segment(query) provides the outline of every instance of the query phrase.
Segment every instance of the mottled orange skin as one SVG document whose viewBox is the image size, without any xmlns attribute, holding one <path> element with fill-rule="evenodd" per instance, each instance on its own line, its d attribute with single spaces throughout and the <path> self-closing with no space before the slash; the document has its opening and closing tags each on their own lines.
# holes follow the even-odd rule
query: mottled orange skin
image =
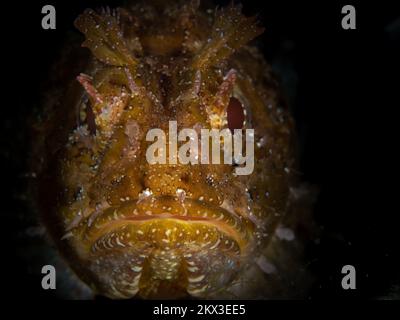
<svg viewBox="0 0 400 320">
<path fill-rule="evenodd" d="M 42 160 L 39 176 L 39 201 L 48 230 L 75 272 L 97 293 L 113 298 L 175 298 L 191 296 L 204 298 L 255 297 L 262 295 L 259 287 L 268 285 L 259 269 L 254 268 L 256 259 L 267 253 L 275 229 L 290 207 L 289 191 L 294 182 L 293 124 L 269 67 L 255 48 L 245 44 L 261 33 L 253 18 L 245 18 L 235 6 L 207 13 L 199 8 L 195 1 L 183 5 L 145 4 L 99 13 L 88 10 L 76 20 L 75 25 L 86 37 L 84 44 L 93 53 L 82 73 L 70 86 L 65 83 L 65 92 L 57 102 L 52 102 L 42 127 Z M 227 109 L 231 96 L 239 100 L 245 111 L 244 128 L 255 129 L 255 168 L 250 176 L 236 176 L 233 165 L 151 165 L 146 161 L 145 152 L 150 143 L 145 140 L 147 130 L 160 127 L 168 133 L 168 121 L 176 120 L 179 128 L 227 128 Z"/>
</svg>

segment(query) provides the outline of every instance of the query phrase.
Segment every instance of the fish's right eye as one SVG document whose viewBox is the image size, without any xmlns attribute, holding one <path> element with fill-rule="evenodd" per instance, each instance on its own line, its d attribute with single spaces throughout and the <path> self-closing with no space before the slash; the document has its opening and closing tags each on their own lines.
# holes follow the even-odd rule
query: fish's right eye
<svg viewBox="0 0 400 320">
<path fill-rule="evenodd" d="M 242 129 L 244 124 L 245 116 L 243 106 L 241 102 L 236 98 L 235 97 L 231 97 L 227 108 L 227 114 L 228 126 L 231 131 L 235 129 Z"/>
</svg>

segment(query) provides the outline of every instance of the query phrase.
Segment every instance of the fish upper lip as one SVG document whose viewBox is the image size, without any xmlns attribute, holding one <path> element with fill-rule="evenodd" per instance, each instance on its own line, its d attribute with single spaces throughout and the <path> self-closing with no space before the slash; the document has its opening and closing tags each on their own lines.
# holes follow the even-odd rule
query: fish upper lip
<svg viewBox="0 0 400 320">
<path fill-rule="evenodd" d="M 129 200 L 118 206 L 112 206 L 105 209 L 90 220 L 90 216 L 78 227 L 88 241 L 96 241 L 102 234 L 127 223 L 143 222 L 147 220 L 162 219 L 174 219 L 188 221 L 203 221 L 217 226 L 235 238 L 238 242 L 243 243 L 252 237 L 253 223 L 247 219 L 218 206 L 212 205 L 209 203 L 189 198 L 187 198 L 183 201 L 179 201 L 173 196 L 151 196 L 140 200 Z M 167 204 L 172 204 L 175 210 L 180 208 L 181 212 L 168 212 Z M 154 211 L 144 210 L 152 204 L 157 204 L 160 206 L 152 207 Z"/>
</svg>

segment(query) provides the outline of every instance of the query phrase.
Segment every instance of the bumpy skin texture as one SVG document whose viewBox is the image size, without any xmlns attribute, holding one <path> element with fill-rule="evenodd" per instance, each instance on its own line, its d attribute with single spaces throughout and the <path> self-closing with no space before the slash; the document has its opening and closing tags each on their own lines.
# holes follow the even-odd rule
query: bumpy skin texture
<svg viewBox="0 0 400 320">
<path fill-rule="evenodd" d="M 154 1 L 111 10 L 86 10 L 74 24 L 86 36 L 83 46 L 90 49 L 91 57 L 67 61 L 73 71 L 86 65 L 71 83 L 63 82 L 63 92 L 48 103 L 38 144 L 40 152 L 38 198 L 44 221 L 57 246 L 78 276 L 97 293 L 113 298 L 179 298 L 183 297 L 218 298 L 254 298 L 273 297 L 272 283 L 265 273 L 274 272 L 269 262 L 279 249 L 272 235 L 293 204 L 290 190 L 295 185 L 294 168 L 293 125 L 270 69 L 256 49 L 245 45 L 262 32 L 253 19 L 242 16 L 239 7 L 232 6 L 214 11 L 200 10 L 198 1 L 186 2 L 175 5 Z M 255 167 L 252 175 L 234 175 L 235 166 L 227 164 L 215 165 L 150 165 L 144 155 L 149 144 L 144 137 L 149 129 L 160 128 L 168 132 L 168 121 L 176 120 L 180 128 L 228 128 L 230 122 L 240 122 L 244 114 L 242 127 L 255 129 Z"/>
</svg>

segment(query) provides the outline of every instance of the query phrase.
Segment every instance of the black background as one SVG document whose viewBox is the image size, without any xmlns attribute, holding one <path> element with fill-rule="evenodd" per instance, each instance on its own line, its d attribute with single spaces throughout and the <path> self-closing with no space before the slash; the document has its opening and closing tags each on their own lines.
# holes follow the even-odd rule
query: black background
<svg viewBox="0 0 400 320">
<path fill-rule="evenodd" d="M 389 154 L 397 149 L 395 111 L 399 106 L 400 10 L 388 1 L 355 2 L 351 1 L 274 1 L 260 2 L 243 0 L 244 13 L 257 14 L 266 31 L 258 40 L 259 45 L 282 79 L 297 125 L 301 147 L 301 169 L 303 180 L 317 186 L 320 190 L 315 209 L 315 221 L 323 228 L 319 243 L 308 244 L 307 254 L 311 257 L 310 267 L 317 279 L 307 299 L 400 297 L 399 206 L 390 206 L 398 197 L 398 181 L 395 175 L 398 164 Z M 24 193 L 28 171 L 26 166 L 30 140 L 27 119 L 38 102 L 41 94 L 41 84 L 48 76 L 48 70 L 59 54 L 66 34 L 74 31 L 72 22 L 85 8 L 106 5 L 118 5 L 119 1 L 32 1 L 2 2 L 2 74 L 2 100 L 0 125 L 2 181 L 1 186 L 1 231 L 3 239 L 1 251 L 3 285 L 11 298 L 26 296 L 32 298 L 52 297 L 40 288 L 40 269 L 35 278 L 28 274 L 29 265 L 14 254 L 24 248 L 17 235 L 24 227 L 19 218 L 30 210 Z M 46 4 L 55 5 L 57 12 L 57 30 L 43 30 L 41 26 L 41 7 Z M 355 265 L 357 272 L 357 289 L 345 291 L 341 287 L 341 267 L 347 264 Z M 346 4 L 354 4 L 357 14 L 357 30 L 343 30 L 341 26 L 341 7 Z M 229 1 L 218 1 L 220 5 Z"/>
</svg>

